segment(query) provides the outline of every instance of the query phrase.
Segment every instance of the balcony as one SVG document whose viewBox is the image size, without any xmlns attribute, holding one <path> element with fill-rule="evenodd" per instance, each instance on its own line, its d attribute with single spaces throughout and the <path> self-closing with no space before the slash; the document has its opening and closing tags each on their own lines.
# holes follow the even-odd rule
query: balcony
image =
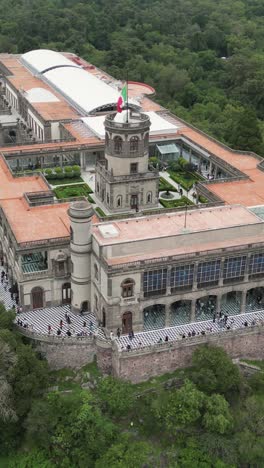
<svg viewBox="0 0 264 468">
<path fill-rule="evenodd" d="M 111 172 L 107 170 L 103 164 L 97 161 L 96 165 L 96 169 L 98 173 L 104 177 L 110 182 L 119 182 L 117 181 L 123 182 L 126 180 L 137 180 L 159 178 L 159 174 L 158 170 L 155 170 L 142 173 L 133 173 L 128 175 L 124 175 L 114 176 Z"/>
<path fill-rule="evenodd" d="M 125 297 L 121 297 L 120 304 L 122 306 L 130 305 L 131 304 L 135 304 L 139 302 L 139 295 L 134 295 L 136 296 Z"/>
</svg>

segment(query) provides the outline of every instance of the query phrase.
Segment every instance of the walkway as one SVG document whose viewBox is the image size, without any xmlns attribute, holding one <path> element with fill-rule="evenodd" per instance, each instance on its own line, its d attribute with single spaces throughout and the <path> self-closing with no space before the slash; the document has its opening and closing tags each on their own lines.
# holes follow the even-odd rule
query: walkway
<svg viewBox="0 0 264 468">
<path fill-rule="evenodd" d="M 188 333 L 192 335 L 192 332 L 195 332 L 193 336 L 198 336 L 215 334 L 224 332 L 227 330 L 222 321 L 213 323 L 212 319 L 207 321 L 191 323 L 184 325 L 160 329 L 158 330 L 136 333 L 134 338 L 130 339 L 128 335 L 124 335 L 119 338 L 114 338 L 120 351 L 126 351 L 128 344 L 133 349 L 139 349 L 147 346 L 165 343 L 165 337 L 168 336 L 168 343 L 175 341 L 182 340 L 189 337 Z M 258 325 L 264 325 L 264 310 L 231 316 L 228 317 L 227 325 L 232 330 L 245 328 L 245 324 L 246 322 L 248 327 Z"/>
<path fill-rule="evenodd" d="M 178 190 L 179 186 L 181 187 L 183 192 L 183 196 L 187 197 L 187 198 L 195 204 L 197 203 L 197 201 L 195 197 L 193 197 L 193 195 L 194 189 L 192 189 L 188 192 L 176 182 L 172 179 L 167 171 L 160 171 L 159 174 L 159 176 L 166 180 L 169 183 Z M 175 199 L 180 199 L 181 197 L 182 196 L 178 193 L 180 192 L 176 192 L 175 197 Z"/>
<path fill-rule="evenodd" d="M 98 324 L 95 315 L 87 312 L 83 316 L 72 314 L 69 305 L 63 305 L 61 306 L 43 308 L 17 314 L 16 321 L 22 321 L 22 328 L 26 325 L 29 331 L 44 335 L 57 335 L 57 329 L 61 330 L 60 337 L 67 336 L 67 332 L 70 331 L 71 336 L 79 336 L 100 335 L 104 337 L 102 330 L 98 328 Z M 67 323 L 65 313 L 70 317 L 70 324 Z M 60 323 L 61 319 L 63 323 L 62 327 L 60 328 Z M 48 334 L 48 327 L 51 326 L 51 330 Z"/>
</svg>

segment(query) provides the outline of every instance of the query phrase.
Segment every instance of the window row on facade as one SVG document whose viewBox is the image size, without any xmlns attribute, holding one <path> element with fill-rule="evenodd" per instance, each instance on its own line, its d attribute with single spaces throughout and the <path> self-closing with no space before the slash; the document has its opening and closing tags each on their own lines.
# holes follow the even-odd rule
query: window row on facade
<svg viewBox="0 0 264 468">
<path fill-rule="evenodd" d="M 167 268 L 161 268 L 144 272 L 143 277 L 143 291 L 145 296 L 149 296 L 157 294 L 165 294 L 167 287 L 171 288 L 173 292 L 179 289 L 192 289 L 194 283 L 197 283 L 198 288 L 213 285 L 217 285 L 221 277 L 224 284 L 230 282 L 242 279 L 246 273 L 251 277 L 256 277 L 264 274 L 264 253 L 255 253 L 249 259 L 247 268 L 247 256 L 229 257 L 222 262 L 220 258 L 209 261 L 198 263 L 196 272 L 194 263 L 185 265 L 173 266 L 170 270 Z"/>
</svg>

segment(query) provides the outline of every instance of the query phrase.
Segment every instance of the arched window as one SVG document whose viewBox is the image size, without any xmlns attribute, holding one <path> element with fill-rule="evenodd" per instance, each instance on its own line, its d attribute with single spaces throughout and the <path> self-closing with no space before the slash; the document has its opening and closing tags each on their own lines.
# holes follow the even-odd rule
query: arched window
<svg viewBox="0 0 264 468">
<path fill-rule="evenodd" d="M 96 263 L 94 265 L 94 275 L 96 280 L 98 280 L 99 276 L 98 267 Z"/>
<path fill-rule="evenodd" d="M 120 154 L 122 150 L 122 138 L 119 136 L 115 136 L 114 139 L 114 149 L 115 153 Z"/>
<path fill-rule="evenodd" d="M 94 296 L 95 308 L 96 312 L 98 309 L 98 298 L 96 294 Z"/>
<path fill-rule="evenodd" d="M 123 281 L 121 285 L 122 291 L 122 297 L 132 297 L 134 294 L 134 287 L 135 283 L 134 280 L 130 279 L 127 279 Z"/>
<path fill-rule="evenodd" d="M 139 142 L 139 138 L 137 136 L 133 136 L 132 138 L 131 136 L 130 143 L 130 152 L 134 152 L 138 151 Z"/>
<path fill-rule="evenodd" d="M 99 184 L 97 181 L 96 188 L 96 190 L 99 194 L 100 186 L 99 188 Z"/>
<path fill-rule="evenodd" d="M 117 207 L 121 207 L 122 205 L 122 197 L 123 196 L 119 195 L 117 197 Z"/>
<path fill-rule="evenodd" d="M 71 226 L 70 227 L 70 237 L 71 241 L 75 240 L 73 238 L 73 230 Z"/>
<path fill-rule="evenodd" d="M 65 304 L 69 304 L 71 301 L 71 284 L 69 283 L 64 283 L 62 286 L 62 303 Z"/>
<path fill-rule="evenodd" d="M 152 192 L 148 192 L 147 197 L 147 203 L 152 203 Z"/>
<path fill-rule="evenodd" d="M 107 194 L 107 202 L 108 206 L 110 202 L 110 197 L 108 193 Z"/>
</svg>

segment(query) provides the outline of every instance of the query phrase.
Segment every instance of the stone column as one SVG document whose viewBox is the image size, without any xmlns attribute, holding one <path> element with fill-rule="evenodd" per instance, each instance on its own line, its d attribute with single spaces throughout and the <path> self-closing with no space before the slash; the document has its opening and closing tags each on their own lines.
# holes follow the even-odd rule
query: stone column
<svg viewBox="0 0 264 468">
<path fill-rule="evenodd" d="M 169 327 L 171 326 L 170 321 L 170 306 L 171 305 L 167 304 L 165 306 L 165 327 Z"/>
<path fill-rule="evenodd" d="M 196 299 L 193 299 L 191 302 L 191 316 L 190 321 L 193 322 L 195 321 L 195 317 L 196 305 Z"/>
<path fill-rule="evenodd" d="M 247 291 L 245 290 L 246 291 L 242 291 L 242 294 L 240 308 L 240 313 L 245 313 L 246 305 L 246 301 Z"/>
<path fill-rule="evenodd" d="M 216 299 L 216 313 L 218 317 L 221 309 L 222 301 L 222 295 L 218 295 Z"/>
</svg>

